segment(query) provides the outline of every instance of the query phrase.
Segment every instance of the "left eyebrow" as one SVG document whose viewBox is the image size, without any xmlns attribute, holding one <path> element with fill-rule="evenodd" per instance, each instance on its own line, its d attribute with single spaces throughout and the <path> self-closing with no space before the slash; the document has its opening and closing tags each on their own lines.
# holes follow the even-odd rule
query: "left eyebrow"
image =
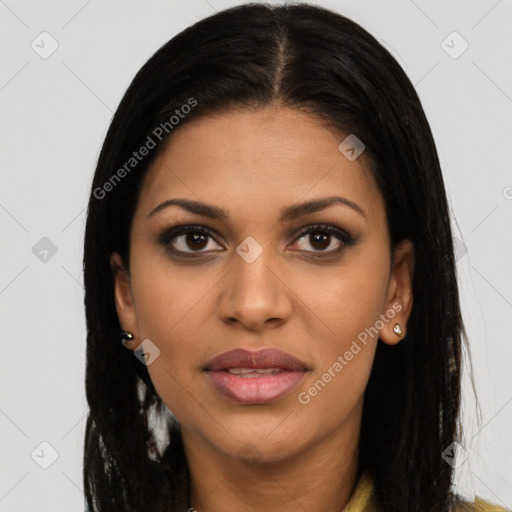
<svg viewBox="0 0 512 512">
<path fill-rule="evenodd" d="M 303 215 L 317 212 L 335 204 L 342 204 L 349 207 L 361 215 L 366 219 L 367 217 L 365 211 L 356 203 L 346 198 L 338 196 L 333 196 L 331 197 L 317 199 L 291 206 L 283 210 L 281 217 L 281 221 L 291 221 Z"/>
<path fill-rule="evenodd" d="M 281 214 L 280 220 L 285 222 L 294 220 L 300 216 L 317 212 L 335 204 L 342 204 L 349 207 L 367 219 L 365 211 L 356 203 L 346 198 L 338 196 L 321 198 L 305 202 L 290 206 L 284 209 Z M 148 218 L 167 207 L 174 205 L 178 206 L 194 214 L 201 216 L 223 221 L 228 218 L 227 213 L 223 210 L 212 205 L 197 201 L 181 198 L 175 198 L 164 201 L 156 207 L 149 213 Z"/>
</svg>

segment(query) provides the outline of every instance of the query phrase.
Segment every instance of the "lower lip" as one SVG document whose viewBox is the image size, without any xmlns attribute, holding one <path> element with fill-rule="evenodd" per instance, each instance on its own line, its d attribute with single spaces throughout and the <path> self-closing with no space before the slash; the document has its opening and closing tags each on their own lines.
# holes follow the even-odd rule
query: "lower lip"
<svg viewBox="0 0 512 512">
<path fill-rule="evenodd" d="M 263 404 L 273 402 L 288 394 L 299 382 L 304 377 L 305 372 L 282 370 L 281 373 L 269 376 L 253 377 L 245 378 L 231 373 L 226 370 L 220 371 L 206 371 L 216 389 L 223 395 L 239 403 L 246 404 Z"/>
</svg>

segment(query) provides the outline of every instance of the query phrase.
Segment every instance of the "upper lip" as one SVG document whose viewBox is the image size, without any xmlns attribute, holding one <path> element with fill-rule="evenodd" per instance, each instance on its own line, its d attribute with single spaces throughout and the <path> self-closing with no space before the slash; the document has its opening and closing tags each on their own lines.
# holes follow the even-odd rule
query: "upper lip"
<svg viewBox="0 0 512 512">
<path fill-rule="evenodd" d="M 309 368 L 301 361 L 291 355 L 279 350 L 271 348 L 267 348 L 255 352 L 242 349 L 236 349 L 222 353 L 206 363 L 205 369 L 211 371 L 218 371 L 230 368 L 252 368 L 256 369 L 271 368 L 279 368 L 292 371 L 305 371 Z"/>
</svg>

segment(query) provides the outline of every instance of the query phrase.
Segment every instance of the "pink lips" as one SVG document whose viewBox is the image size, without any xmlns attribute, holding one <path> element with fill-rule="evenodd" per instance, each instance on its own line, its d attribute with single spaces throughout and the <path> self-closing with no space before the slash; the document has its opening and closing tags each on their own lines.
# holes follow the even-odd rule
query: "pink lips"
<svg viewBox="0 0 512 512">
<path fill-rule="evenodd" d="M 246 404 L 261 404 L 273 402 L 287 394 L 294 388 L 309 370 L 305 364 L 287 353 L 274 349 L 264 349 L 257 352 L 252 352 L 241 349 L 236 349 L 219 355 L 207 363 L 205 370 L 216 390 L 225 396 L 239 403 Z M 258 369 L 263 371 L 257 373 Z"/>
</svg>

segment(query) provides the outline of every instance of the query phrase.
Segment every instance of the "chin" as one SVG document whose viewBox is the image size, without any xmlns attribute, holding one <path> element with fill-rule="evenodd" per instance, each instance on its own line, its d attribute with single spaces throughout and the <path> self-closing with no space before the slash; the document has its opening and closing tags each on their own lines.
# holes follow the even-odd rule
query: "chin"
<svg viewBox="0 0 512 512">
<path fill-rule="evenodd" d="M 226 454 L 239 460 L 247 466 L 267 464 L 274 464 L 292 457 L 300 451 L 305 440 L 298 432 L 276 427 L 280 423 L 274 419 L 271 426 L 261 428 L 261 424 L 255 425 L 254 423 L 249 426 L 239 425 L 235 433 L 234 428 L 230 425 L 226 425 L 227 432 L 223 430 L 222 439 L 210 439 L 211 443 Z M 290 444 L 290 439 L 296 440 L 295 444 Z"/>
</svg>

